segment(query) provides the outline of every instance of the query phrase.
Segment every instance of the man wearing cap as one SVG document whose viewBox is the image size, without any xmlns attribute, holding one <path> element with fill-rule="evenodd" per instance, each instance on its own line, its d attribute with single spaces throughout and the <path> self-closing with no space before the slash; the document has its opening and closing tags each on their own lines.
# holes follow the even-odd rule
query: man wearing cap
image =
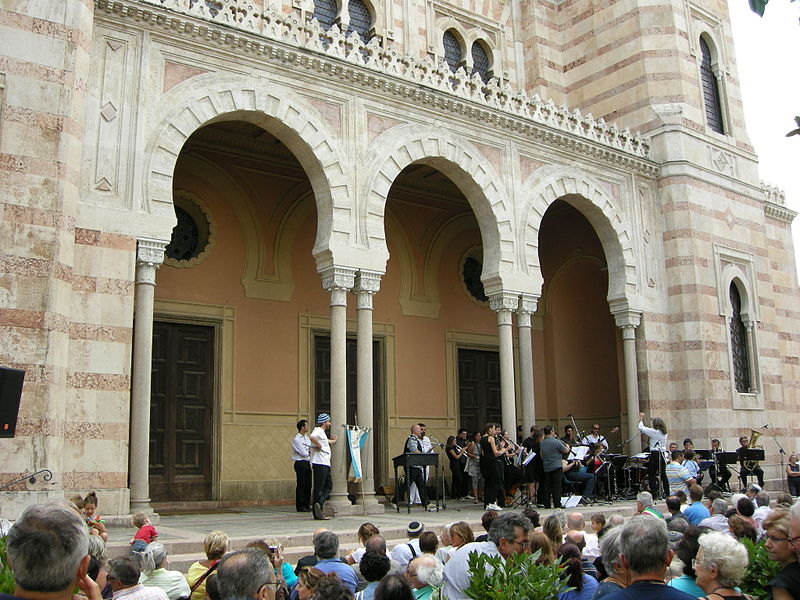
<svg viewBox="0 0 800 600">
<path fill-rule="evenodd" d="M 392 549 L 389 555 L 391 559 L 397 561 L 401 568 L 401 572 L 405 570 L 409 562 L 422 554 L 419 545 L 419 537 L 425 529 L 423 524 L 418 521 L 413 521 L 408 524 L 407 532 L 408 542 L 404 542 L 397 545 Z"/>
<path fill-rule="evenodd" d="M 315 519 L 320 520 L 328 519 L 323 514 L 324 503 L 328 498 L 332 489 L 332 481 L 330 472 L 331 456 L 330 444 L 336 443 L 338 437 L 332 433 L 329 439 L 326 433 L 330 428 L 331 424 L 330 417 L 327 413 L 320 413 L 316 420 L 317 425 L 309 437 L 313 449 L 311 461 L 313 476 L 313 514 Z"/>
</svg>

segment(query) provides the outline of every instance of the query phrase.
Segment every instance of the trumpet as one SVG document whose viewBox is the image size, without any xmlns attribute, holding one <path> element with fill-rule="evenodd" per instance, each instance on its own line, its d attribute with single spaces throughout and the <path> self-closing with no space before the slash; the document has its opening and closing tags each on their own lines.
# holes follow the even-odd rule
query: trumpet
<svg viewBox="0 0 800 600">
<path fill-rule="evenodd" d="M 436 437 L 432 436 L 428 436 L 428 438 L 432 446 L 438 446 L 444 448 L 444 444 L 441 443 Z"/>
</svg>

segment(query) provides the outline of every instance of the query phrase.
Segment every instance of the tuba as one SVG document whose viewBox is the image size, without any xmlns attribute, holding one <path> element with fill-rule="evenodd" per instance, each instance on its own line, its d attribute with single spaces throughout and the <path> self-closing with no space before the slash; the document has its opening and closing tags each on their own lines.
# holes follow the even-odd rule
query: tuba
<svg viewBox="0 0 800 600">
<path fill-rule="evenodd" d="M 761 435 L 762 434 L 758 431 L 751 429 L 751 435 L 747 447 L 749 449 L 763 449 L 763 446 L 757 444 L 758 440 Z M 749 471 L 753 470 L 759 466 L 759 462 L 752 460 L 747 460 L 742 462 L 742 466 Z"/>
</svg>

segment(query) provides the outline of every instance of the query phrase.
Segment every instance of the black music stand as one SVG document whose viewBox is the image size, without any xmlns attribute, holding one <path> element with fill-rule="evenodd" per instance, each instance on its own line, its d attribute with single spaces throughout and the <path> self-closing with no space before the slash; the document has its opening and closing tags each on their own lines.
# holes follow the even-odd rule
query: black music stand
<svg viewBox="0 0 800 600">
<path fill-rule="evenodd" d="M 393 462 L 396 488 L 399 488 L 398 468 L 403 467 L 405 477 L 404 496 L 406 500 L 407 510 L 409 514 L 411 506 L 410 497 L 410 482 L 408 476 L 409 469 L 412 467 L 424 467 L 433 466 L 435 470 L 434 486 L 437 491 L 436 498 L 436 512 L 440 510 L 439 496 L 443 495 L 443 486 L 439 485 L 440 478 L 439 467 L 439 453 L 405 453 L 392 458 Z M 402 498 L 396 492 L 396 502 L 397 512 L 399 513 Z M 446 508 L 446 504 L 444 504 L 444 498 L 442 498 L 442 509 Z"/>
</svg>

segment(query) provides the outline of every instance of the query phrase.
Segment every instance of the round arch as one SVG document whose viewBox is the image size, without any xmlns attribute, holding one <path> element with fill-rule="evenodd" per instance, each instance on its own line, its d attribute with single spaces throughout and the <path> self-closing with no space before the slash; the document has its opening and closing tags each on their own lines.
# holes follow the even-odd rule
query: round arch
<svg viewBox="0 0 800 600">
<path fill-rule="evenodd" d="M 580 211 L 593 227 L 603 247 L 609 271 L 609 287 L 607 297 L 609 303 L 623 303 L 630 308 L 636 308 L 637 268 L 629 228 L 622 212 L 615 202 L 595 180 L 574 167 L 541 167 L 529 176 L 523 185 L 526 201 L 522 209 L 523 221 L 519 247 L 523 255 L 520 261 L 529 275 L 533 275 L 540 285 L 537 293 L 541 293 L 542 282 L 538 252 L 538 236 L 543 216 L 550 205 L 557 199 L 564 200 Z"/>
<path fill-rule="evenodd" d="M 230 74 L 208 74 L 195 77 L 171 89 L 153 109 L 154 114 L 163 115 L 150 133 L 147 145 L 143 209 L 154 216 L 162 218 L 160 235 L 169 239 L 174 220 L 172 205 L 172 185 L 174 169 L 180 152 L 189 136 L 200 127 L 216 122 L 232 120 L 246 121 L 259 126 L 279 138 L 292 152 L 305 171 L 313 189 L 318 217 L 316 241 L 313 252 L 319 268 L 333 264 L 337 250 L 347 248 L 352 228 L 348 180 L 337 134 L 326 125 L 314 107 L 301 96 L 273 81 Z"/>
<path fill-rule="evenodd" d="M 509 199 L 500 178 L 483 155 L 470 143 L 441 130 L 410 125 L 394 127 L 377 137 L 367 150 L 366 155 L 375 157 L 368 167 L 369 176 L 362 196 L 366 200 L 359 210 L 359 222 L 364 224 L 359 234 L 359 242 L 370 251 L 371 255 L 383 259 L 379 270 L 384 270 L 388 256 L 384 226 L 385 207 L 390 188 L 403 169 L 412 164 L 423 163 L 435 168 L 449 178 L 464 194 L 477 220 L 484 248 L 484 270 L 482 278 L 488 294 L 502 289 L 503 276 L 514 270 L 515 243 L 512 224 L 513 220 Z"/>
</svg>

